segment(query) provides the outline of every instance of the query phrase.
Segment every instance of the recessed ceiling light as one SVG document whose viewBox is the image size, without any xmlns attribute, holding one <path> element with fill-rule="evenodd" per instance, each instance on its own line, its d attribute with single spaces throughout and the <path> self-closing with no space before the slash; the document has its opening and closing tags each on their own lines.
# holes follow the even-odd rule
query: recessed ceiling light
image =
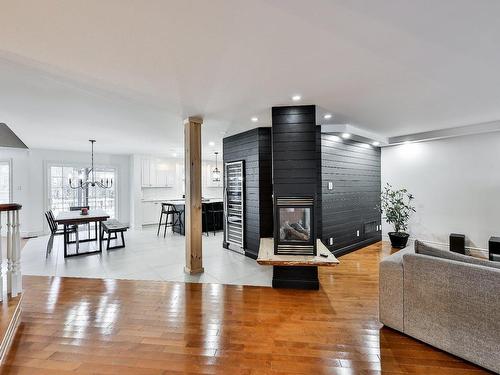
<svg viewBox="0 0 500 375">
<path fill-rule="evenodd" d="M 253 122 L 258 122 L 258 118 L 256 117 L 252 117 L 251 120 Z"/>
<path fill-rule="evenodd" d="M 342 136 L 342 138 L 347 139 L 349 139 L 351 136 L 351 134 L 347 133 L 343 133 Z"/>
<path fill-rule="evenodd" d="M 211 141 L 209 142 L 209 146 L 213 147 L 214 145 L 215 147 L 215 142 Z"/>
<path fill-rule="evenodd" d="M 175 153 L 172 153 L 172 157 L 177 157 L 177 153 L 173 152 Z"/>
<path fill-rule="evenodd" d="M 361 143 L 361 146 L 365 148 L 371 148 L 370 144 L 365 143 Z"/>
<path fill-rule="evenodd" d="M 380 142 L 376 141 L 375 141 L 371 143 L 373 144 L 372 145 L 376 147 L 380 145 Z"/>
<path fill-rule="evenodd" d="M 332 114 L 326 114 L 322 117 L 324 117 L 324 119 L 331 119 L 332 118 Z"/>
<path fill-rule="evenodd" d="M 404 141 L 403 144 L 410 144 L 410 141 Z"/>
<path fill-rule="evenodd" d="M 292 95 L 292 100 L 295 101 L 300 101 L 302 99 L 301 95 L 294 95 L 293 97 Z"/>
<path fill-rule="evenodd" d="M 341 139 L 341 138 L 335 135 L 332 135 L 331 138 L 332 141 L 340 141 Z"/>
</svg>

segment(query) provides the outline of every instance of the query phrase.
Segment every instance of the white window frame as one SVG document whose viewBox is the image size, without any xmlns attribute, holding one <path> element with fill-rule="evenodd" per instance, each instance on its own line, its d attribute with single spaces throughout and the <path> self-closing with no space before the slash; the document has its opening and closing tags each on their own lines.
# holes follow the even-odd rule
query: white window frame
<svg viewBox="0 0 500 375">
<path fill-rule="evenodd" d="M 6 158 L 8 159 L 0 159 L 0 162 L 3 163 L 7 163 L 9 167 L 9 202 L 13 202 L 13 162 L 11 158 Z"/>
<path fill-rule="evenodd" d="M 89 163 L 79 162 L 51 161 L 45 161 L 44 164 L 44 177 L 43 175 L 44 185 L 43 189 L 44 193 L 44 204 L 45 208 L 44 211 L 48 211 L 50 209 L 49 188 L 50 179 L 49 181 L 50 169 L 52 167 L 74 167 L 80 169 L 89 167 Z M 93 167 L 99 169 L 104 169 L 113 170 L 115 174 L 115 179 L 117 179 L 113 181 L 113 187 L 115 190 L 115 218 L 118 219 L 120 214 L 120 203 L 121 201 L 119 184 L 121 180 L 121 171 L 119 165 L 111 164 L 106 165 L 104 164 L 98 164 Z"/>
</svg>

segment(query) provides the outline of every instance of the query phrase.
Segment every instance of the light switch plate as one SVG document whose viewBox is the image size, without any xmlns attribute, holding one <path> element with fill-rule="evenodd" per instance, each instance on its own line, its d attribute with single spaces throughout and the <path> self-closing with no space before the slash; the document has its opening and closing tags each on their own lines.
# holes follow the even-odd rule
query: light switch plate
<svg viewBox="0 0 500 375">
<path fill-rule="evenodd" d="M 328 182 L 328 190 L 333 190 L 333 182 Z"/>
<path fill-rule="evenodd" d="M 329 245 L 332 246 L 333 244 L 333 237 L 330 237 L 329 240 Z"/>
<path fill-rule="evenodd" d="M 360 234 L 360 231 L 358 229 L 357 231 L 357 235 L 359 238 Z"/>
</svg>

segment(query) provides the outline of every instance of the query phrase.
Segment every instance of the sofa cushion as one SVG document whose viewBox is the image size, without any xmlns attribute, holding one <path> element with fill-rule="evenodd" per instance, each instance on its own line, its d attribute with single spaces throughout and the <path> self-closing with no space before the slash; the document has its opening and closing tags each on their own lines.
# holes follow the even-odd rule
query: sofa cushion
<svg viewBox="0 0 500 375">
<path fill-rule="evenodd" d="M 448 250 L 444 250 L 435 248 L 423 243 L 423 242 L 416 240 L 415 243 L 415 253 L 425 255 L 458 261 L 466 263 L 496 268 L 500 269 L 500 263 L 491 261 L 484 259 L 474 257 L 460 254 L 452 252 Z"/>
</svg>

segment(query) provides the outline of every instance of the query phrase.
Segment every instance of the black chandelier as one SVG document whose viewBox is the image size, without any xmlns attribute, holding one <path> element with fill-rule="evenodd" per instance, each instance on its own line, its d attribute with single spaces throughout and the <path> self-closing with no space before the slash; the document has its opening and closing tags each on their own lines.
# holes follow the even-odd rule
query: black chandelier
<svg viewBox="0 0 500 375">
<path fill-rule="evenodd" d="M 96 186 L 105 189 L 113 187 L 113 179 L 101 179 L 100 181 L 96 181 L 95 177 L 94 162 L 94 143 L 97 141 L 92 139 L 88 141 L 91 142 L 91 169 L 85 169 L 86 177 L 85 181 L 81 178 L 78 179 L 78 183 L 74 186 L 71 178 L 69 178 L 69 186 L 73 189 L 87 189 L 89 186 L 94 187 Z M 92 176 L 91 180 L 88 180 L 90 173 Z"/>
</svg>

